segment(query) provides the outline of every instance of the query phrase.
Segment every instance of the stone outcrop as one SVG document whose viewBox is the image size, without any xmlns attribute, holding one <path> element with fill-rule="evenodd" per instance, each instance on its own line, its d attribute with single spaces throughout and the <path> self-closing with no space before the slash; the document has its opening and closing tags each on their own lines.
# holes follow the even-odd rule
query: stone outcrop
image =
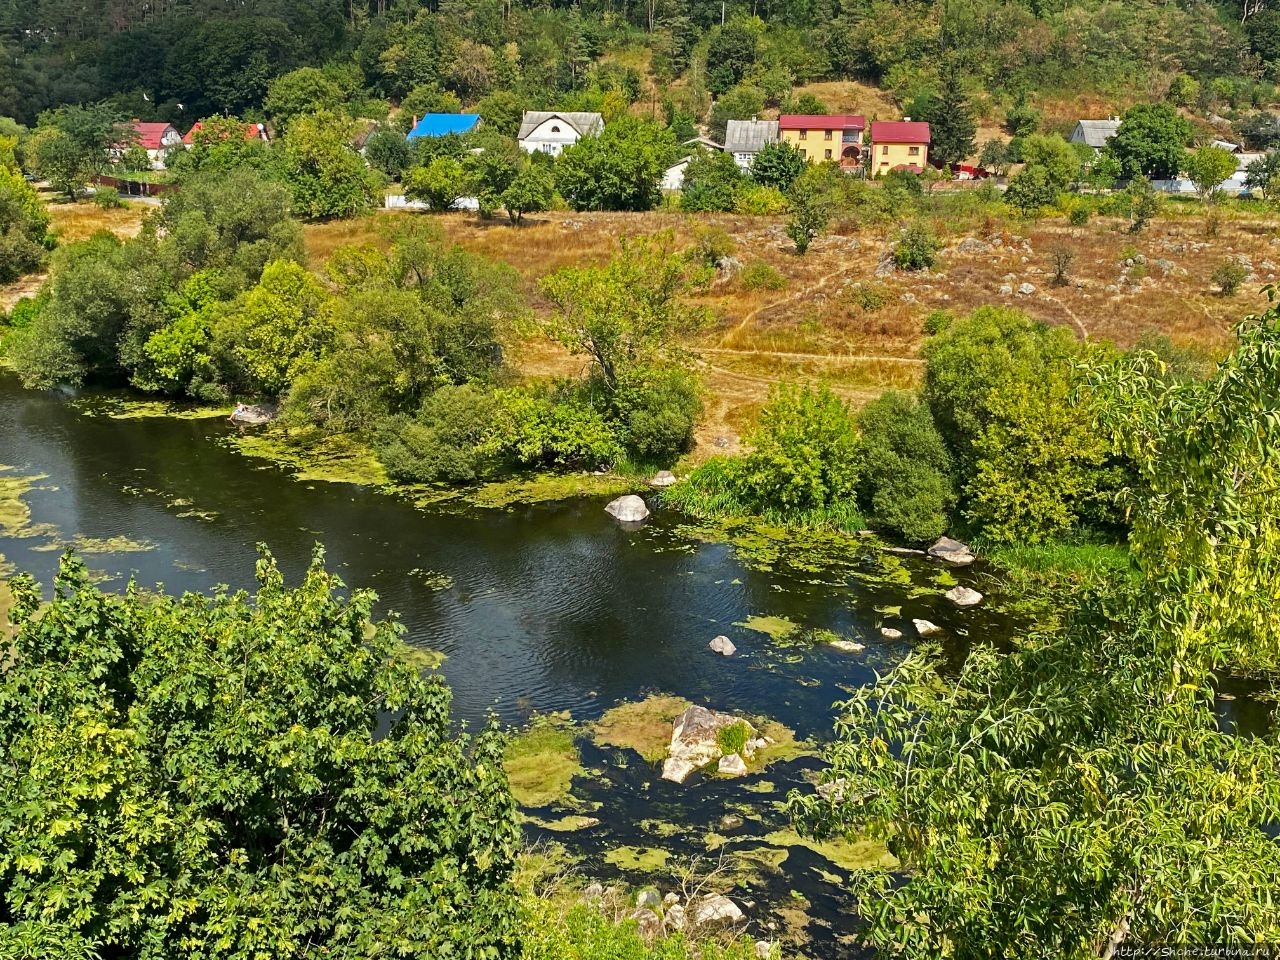
<svg viewBox="0 0 1280 960">
<path fill-rule="evenodd" d="M 695 770 L 719 759 L 721 752 L 718 742 L 718 734 L 721 729 L 742 721 L 730 714 L 722 713 L 697 705 L 692 705 L 677 717 L 673 724 L 673 730 L 668 756 L 663 765 L 662 778 L 681 784 Z M 756 731 L 747 724 L 749 737 L 753 736 Z"/>
<path fill-rule="evenodd" d="M 963 608 L 975 606 L 983 601 L 984 597 L 980 592 L 964 586 L 958 586 L 946 592 L 945 597 L 958 606 Z"/>
<path fill-rule="evenodd" d="M 640 934 L 647 941 L 651 942 L 664 933 L 664 923 L 662 918 L 653 910 L 645 908 L 639 908 L 632 912 L 629 918 L 637 921 Z"/>
<path fill-rule="evenodd" d="M 604 510 L 619 521 L 625 523 L 637 523 L 642 522 L 650 516 L 650 511 L 642 498 L 633 494 L 618 498 L 608 504 Z"/>
</svg>

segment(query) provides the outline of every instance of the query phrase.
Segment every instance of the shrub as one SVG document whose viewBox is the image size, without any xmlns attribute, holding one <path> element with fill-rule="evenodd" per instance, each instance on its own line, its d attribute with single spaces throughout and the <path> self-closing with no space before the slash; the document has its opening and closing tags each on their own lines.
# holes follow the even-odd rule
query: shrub
<svg viewBox="0 0 1280 960">
<path fill-rule="evenodd" d="M 607 466 L 619 459 L 623 451 L 615 430 L 591 402 L 587 390 L 579 390 L 568 384 L 560 384 L 549 390 L 540 390 L 536 388 L 499 391 L 497 397 L 501 406 L 501 414 L 490 448 L 500 451 L 522 466 L 591 467 Z"/>
<path fill-rule="evenodd" d="M 910 542 L 920 542 L 935 538 L 946 531 L 950 512 L 956 498 L 951 477 L 951 456 L 927 406 L 912 394 L 891 391 L 865 406 L 856 419 L 861 433 L 859 495 L 860 502 L 874 525 Z"/>
<path fill-rule="evenodd" d="M 727 212 L 733 209 L 737 190 L 745 178 L 732 155 L 721 151 L 698 150 L 690 159 L 685 172 L 679 203 L 681 209 L 688 212 Z"/>
<path fill-rule="evenodd" d="M 736 193 L 733 209 L 736 214 L 756 216 L 777 216 L 785 214 L 789 208 L 786 196 L 775 187 L 752 185 L 743 185 Z"/>
<path fill-rule="evenodd" d="M 783 384 L 774 388 L 760 416 L 759 426 L 749 440 L 754 450 L 743 458 L 740 479 L 744 499 L 758 509 L 775 511 L 783 516 L 827 508 L 844 499 L 853 499 L 857 476 L 857 432 L 847 406 L 826 386 L 815 388 Z"/>
<path fill-rule="evenodd" d="M 1051 248 L 1050 255 L 1053 271 L 1051 282 L 1054 286 L 1065 286 L 1069 281 L 1069 274 L 1075 255 L 1071 248 L 1061 243 Z"/>
<path fill-rule="evenodd" d="M 648 368 L 631 374 L 619 385 L 613 399 L 625 445 L 631 453 L 644 461 L 670 463 L 692 447 L 694 424 L 702 406 L 693 374 L 679 368 L 659 369 Z"/>
<path fill-rule="evenodd" d="M 768 264 L 761 261 L 755 261 L 743 268 L 739 275 L 740 284 L 744 290 L 755 290 L 764 289 L 776 291 L 783 289 L 786 285 L 786 278 L 777 270 Z"/>
<path fill-rule="evenodd" d="M 471 482 L 486 474 L 492 463 L 492 453 L 487 445 L 499 407 L 492 394 L 472 385 L 454 386 L 441 387 L 426 400 L 416 418 L 393 421 L 389 437 L 380 444 L 379 456 L 390 477 L 403 482 L 438 482 L 461 483 Z"/>
<path fill-rule="evenodd" d="M 1074 226 L 1082 226 L 1088 223 L 1091 213 L 1090 209 L 1085 203 L 1076 203 L 1070 210 L 1068 216 L 1069 223 Z"/>
<path fill-rule="evenodd" d="M 859 284 L 850 289 L 850 296 L 854 304 L 866 312 L 873 312 L 883 307 L 888 302 L 889 294 L 882 286 Z"/>
<path fill-rule="evenodd" d="M 894 262 L 900 269 L 913 271 L 928 269 L 934 265 L 939 244 L 933 232 L 926 224 L 918 222 L 905 227 L 901 232 L 893 253 Z"/>
<path fill-rule="evenodd" d="M 924 333 L 929 336 L 935 336 L 948 329 L 955 320 L 954 314 L 947 310 L 933 310 L 926 316 L 923 326 Z"/>
<path fill-rule="evenodd" d="M 696 229 L 694 233 L 694 243 L 691 251 L 697 260 L 709 267 L 717 267 L 721 262 L 735 252 L 736 246 L 731 236 L 722 227 L 704 226 Z"/>
<path fill-rule="evenodd" d="M 716 736 L 717 744 L 722 754 L 727 756 L 731 754 L 742 755 L 751 733 L 750 727 L 743 721 L 739 720 L 719 729 Z"/>
<path fill-rule="evenodd" d="M 1211 276 L 1212 281 L 1218 286 L 1222 296 L 1226 297 L 1234 295 L 1247 278 L 1248 274 L 1247 268 L 1235 257 L 1227 257 L 1218 264 Z"/>
<path fill-rule="evenodd" d="M 110 187 L 99 186 L 95 190 L 92 196 L 93 203 L 101 209 L 118 209 L 123 207 L 124 203 L 119 192 L 115 189 Z"/>
</svg>

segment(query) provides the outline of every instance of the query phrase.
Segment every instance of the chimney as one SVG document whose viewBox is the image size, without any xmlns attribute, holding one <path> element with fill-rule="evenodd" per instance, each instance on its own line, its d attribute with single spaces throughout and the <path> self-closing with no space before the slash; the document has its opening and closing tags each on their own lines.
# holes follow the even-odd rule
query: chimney
<svg viewBox="0 0 1280 960">
<path fill-rule="evenodd" d="M 911 122 L 911 118 L 912 117 L 907 116 L 903 117 L 903 122 Z"/>
</svg>

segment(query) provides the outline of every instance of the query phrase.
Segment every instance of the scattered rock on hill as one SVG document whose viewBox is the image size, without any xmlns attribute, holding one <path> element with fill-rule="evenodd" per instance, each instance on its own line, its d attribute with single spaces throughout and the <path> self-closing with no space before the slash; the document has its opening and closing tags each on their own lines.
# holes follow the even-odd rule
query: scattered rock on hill
<svg viewBox="0 0 1280 960">
<path fill-rule="evenodd" d="M 945 593 L 946 598 L 960 607 L 970 607 L 978 604 L 983 600 L 983 596 L 980 592 L 964 586 L 958 586 Z"/>
<path fill-rule="evenodd" d="M 642 498 L 636 495 L 626 495 L 611 501 L 604 510 L 619 521 L 625 523 L 635 523 L 642 522 L 650 516 L 650 512 Z"/>
<path fill-rule="evenodd" d="M 960 241 L 957 247 L 957 252 L 964 254 L 986 254 L 991 253 L 993 249 L 992 245 L 976 238 L 968 237 Z"/>
<path fill-rule="evenodd" d="M 640 908 L 630 914 L 630 919 L 636 920 L 640 934 L 647 941 L 651 941 L 662 935 L 664 928 L 663 920 L 652 909 Z"/>
<path fill-rule="evenodd" d="M 1028 282 L 1022 282 L 1017 289 L 1017 293 L 1021 296 L 1029 296 L 1035 293 L 1036 287 L 1032 284 Z"/>
<path fill-rule="evenodd" d="M 1010 296 L 1013 292 L 1013 287 L 1009 284 L 1001 284 L 998 289 L 998 294 L 1001 296 Z"/>
</svg>

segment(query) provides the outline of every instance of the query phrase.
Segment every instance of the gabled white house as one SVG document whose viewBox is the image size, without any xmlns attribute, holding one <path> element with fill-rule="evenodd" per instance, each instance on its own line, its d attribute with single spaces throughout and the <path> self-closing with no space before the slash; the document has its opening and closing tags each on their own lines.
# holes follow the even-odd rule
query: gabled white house
<svg viewBox="0 0 1280 960">
<path fill-rule="evenodd" d="M 557 156 L 567 147 L 576 143 L 583 137 L 600 135 L 604 128 L 604 120 L 599 112 L 569 112 L 525 111 L 518 136 L 520 147 L 529 153 L 542 152 Z"/>
</svg>

